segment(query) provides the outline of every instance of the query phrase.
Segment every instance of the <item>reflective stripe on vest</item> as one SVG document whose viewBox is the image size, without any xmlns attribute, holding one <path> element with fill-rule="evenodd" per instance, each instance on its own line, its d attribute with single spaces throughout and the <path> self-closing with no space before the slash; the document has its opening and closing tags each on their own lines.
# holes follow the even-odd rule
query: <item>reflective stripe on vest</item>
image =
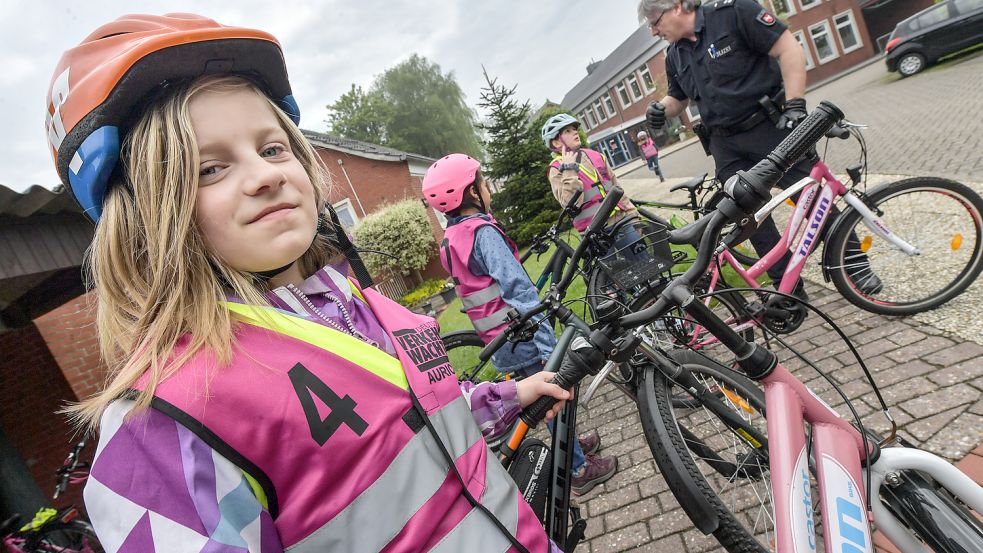
<svg viewBox="0 0 983 553">
<path fill-rule="evenodd" d="M 154 401 L 173 407 L 167 413 L 258 481 L 269 499 L 277 535 L 286 552 L 305 553 L 339 550 L 379 551 L 386 549 L 423 551 L 455 545 L 459 535 L 468 535 L 475 551 L 504 552 L 512 545 L 488 517 L 471 506 L 438 447 L 436 433 L 470 491 L 530 552 L 545 553 L 549 547 L 545 532 L 502 466 L 487 450 L 448 361 L 434 320 L 411 313 L 369 288 L 362 295 L 391 340 L 399 359 L 342 332 L 269 308 L 226 304 L 241 324 L 235 328 L 236 341 L 230 365 L 217 368 L 210 353 L 201 350 L 157 386 Z M 298 371 L 308 375 L 306 381 L 294 381 Z M 429 420 L 433 433 L 421 422 Z"/>
<path fill-rule="evenodd" d="M 285 550 L 293 552 L 314 552 L 352 550 L 351 544 L 359 544 L 359 550 L 381 551 L 402 529 L 410 519 L 438 490 L 448 477 L 447 469 L 433 462 L 433 452 L 438 451 L 438 446 L 430 432 L 418 432 L 378 479 L 344 510 L 297 545 Z M 472 416 L 466 401 L 463 395 L 430 418 L 441 440 L 455 458 L 462 456 L 483 437 L 476 425 L 462 425 L 458 422 Z M 394 501 L 393 490 L 400 490 L 399 501 Z"/>
<path fill-rule="evenodd" d="M 507 321 L 507 313 L 511 309 L 507 307 L 499 310 L 489 315 L 479 319 L 472 319 L 472 324 L 477 333 L 486 333 L 494 329 L 499 326 L 504 325 Z"/>
<path fill-rule="evenodd" d="M 471 309 L 480 306 L 501 296 L 499 285 L 495 283 L 490 286 L 474 293 L 461 298 L 464 309 Z"/>
<path fill-rule="evenodd" d="M 477 233 L 480 228 L 490 226 L 500 233 L 518 262 L 519 258 L 517 249 L 492 216 L 484 213 L 468 218 L 446 227 L 444 240 L 441 245 L 443 251 L 440 260 L 445 269 L 453 277 L 458 295 L 462 300 L 463 306 L 475 330 L 483 341 L 490 342 L 505 328 L 506 316 L 511 307 L 502 298 L 500 289 L 496 281 L 488 275 L 479 275 L 471 272 L 472 256 Z"/>
</svg>

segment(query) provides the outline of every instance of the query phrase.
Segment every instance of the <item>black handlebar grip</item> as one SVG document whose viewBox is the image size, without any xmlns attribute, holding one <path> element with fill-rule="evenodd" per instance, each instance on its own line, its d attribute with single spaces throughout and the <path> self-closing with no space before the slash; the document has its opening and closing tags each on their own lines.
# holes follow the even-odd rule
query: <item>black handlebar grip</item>
<svg viewBox="0 0 983 553">
<path fill-rule="evenodd" d="M 810 149 L 837 123 L 843 118 L 844 114 L 833 104 L 824 100 L 820 105 L 789 134 L 773 151 L 768 157 L 784 172 L 793 165 Z"/>
<path fill-rule="evenodd" d="M 507 332 L 503 330 L 489 343 L 478 352 L 478 358 L 483 362 L 488 361 L 492 356 L 502 345 L 507 339 Z"/>
<path fill-rule="evenodd" d="M 551 396 L 544 396 L 540 397 L 522 411 L 521 418 L 530 428 L 534 427 L 544 418 L 546 414 L 559 400 Z M 567 389 L 580 380 L 586 374 L 573 374 L 582 372 L 571 367 L 568 369 L 561 369 L 550 382 L 559 386 L 564 389 Z"/>
<path fill-rule="evenodd" d="M 597 213 L 593 218 L 588 228 L 588 233 L 592 234 L 597 232 L 605 226 L 612 212 L 624 194 L 624 190 L 616 186 L 607 190 L 607 194 Z"/>
</svg>

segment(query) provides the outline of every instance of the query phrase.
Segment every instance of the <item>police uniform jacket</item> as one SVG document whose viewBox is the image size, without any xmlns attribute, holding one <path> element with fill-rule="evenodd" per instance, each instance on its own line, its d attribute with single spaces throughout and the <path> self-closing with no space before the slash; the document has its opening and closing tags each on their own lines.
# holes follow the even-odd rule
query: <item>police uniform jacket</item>
<svg viewBox="0 0 983 553">
<path fill-rule="evenodd" d="M 667 56 L 668 95 L 680 100 L 689 99 L 697 103 L 702 122 L 711 129 L 736 125 L 761 109 L 758 100 L 765 95 L 775 96 L 782 87 L 782 79 L 778 62 L 767 54 L 787 27 L 773 15 L 753 0 L 718 0 L 707 5 L 697 7 L 695 14 L 695 41 L 680 39 L 669 48 Z"/>
</svg>

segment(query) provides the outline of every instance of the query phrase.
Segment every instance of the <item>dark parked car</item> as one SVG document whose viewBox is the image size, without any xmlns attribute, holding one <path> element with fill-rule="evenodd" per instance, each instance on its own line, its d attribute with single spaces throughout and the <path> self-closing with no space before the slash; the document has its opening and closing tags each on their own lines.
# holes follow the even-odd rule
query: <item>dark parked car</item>
<svg viewBox="0 0 983 553">
<path fill-rule="evenodd" d="M 889 71 L 898 71 L 904 78 L 920 71 L 943 56 L 983 42 L 983 0 L 945 0 L 926 9 L 898 23 L 886 44 L 886 63 Z"/>
</svg>

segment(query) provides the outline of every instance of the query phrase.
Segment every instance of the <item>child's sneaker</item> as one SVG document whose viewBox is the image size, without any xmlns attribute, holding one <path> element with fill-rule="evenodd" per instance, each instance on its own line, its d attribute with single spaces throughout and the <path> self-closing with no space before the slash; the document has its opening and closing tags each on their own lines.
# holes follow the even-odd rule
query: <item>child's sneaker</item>
<svg viewBox="0 0 983 553">
<path fill-rule="evenodd" d="M 576 495 L 583 495 L 598 485 L 608 480 L 616 473 L 618 466 L 618 462 L 615 456 L 602 457 L 594 455 L 587 455 L 585 463 L 579 475 L 574 475 L 571 480 L 571 484 L 572 492 Z"/>
<path fill-rule="evenodd" d="M 601 441 L 599 434 L 596 429 L 589 433 L 578 438 L 581 448 L 585 455 L 590 455 L 595 453 L 600 449 Z"/>
</svg>

